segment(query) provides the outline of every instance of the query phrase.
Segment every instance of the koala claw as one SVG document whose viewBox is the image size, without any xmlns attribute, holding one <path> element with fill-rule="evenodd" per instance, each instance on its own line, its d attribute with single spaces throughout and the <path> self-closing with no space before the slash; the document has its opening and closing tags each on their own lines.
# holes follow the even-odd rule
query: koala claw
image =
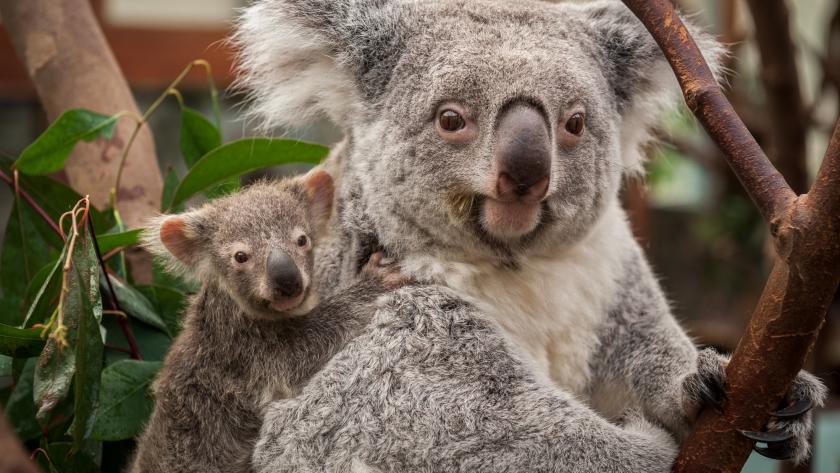
<svg viewBox="0 0 840 473">
<path fill-rule="evenodd" d="M 790 432 L 780 431 L 770 431 L 766 432 L 752 431 L 741 430 L 741 434 L 746 437 L 757 442 L 767 443 L 768 445 L 786 441 L 791 439 L 794 435 Z"/>
<path fill-rule="evenodd" d="M 796 456 L 795 448 L 786 442 L 779 445 L 768 445 L 768 447 L 754 447 L 754 451 L 765 457 L 777 460 L 790 460 Z"/>
<path fill-rule="evenodd" d="M 814 407 L 814 402 L 809 399 L 801 399 L 792 405 L 773 412 L 770 414 L 777 419 L 790 419 L 797 418 L 809 411 Z"/>
</svg>

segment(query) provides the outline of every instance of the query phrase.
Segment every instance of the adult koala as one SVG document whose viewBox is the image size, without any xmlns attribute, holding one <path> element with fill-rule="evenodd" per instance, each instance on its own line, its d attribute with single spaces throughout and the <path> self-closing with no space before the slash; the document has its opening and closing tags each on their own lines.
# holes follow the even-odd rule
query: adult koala
<svg viewBox="0 0 840 473">
<path fill-rule="evenodd" d="M 245 11 L 236 39 L 242 50 L 242 83 L 253 92 L 254 110 L 269 125 L 298 125 L 325 115 L 344 128 L 347 137 L 330 163 L 340 174 L 339 208 L 331 246 L 319 255 L 320 280 L 328 293 L 350 280 L 376 246 L 402 261 L 404 271 L 417 279 L 445 285 L 495 320 L 535 373 L 583 399 L 609 419 L 637 406 L 647 418 L 667 428 L 677 440 L 684 438 L 702 404 L 720 401 L 726 358 L 709 350 L 699 352 L 673 317 L 660 288 L 629 229 L 618 195 L 623 175 L 640 170 L 640 149 L 659 109 L 675 100 L 676 83 L 663 55 L 644 27 L 620 2 L 548 3 L 534 1 L 446 0 L 260 0 Z M 825 390 L 818 380 L 802 372 L 788 396 L 795 408 L 782 411 L 768 428 L 782 432 L 763 454 L 800 460 L 808 456 L 811 419 L 806 407 L 823 402 Z M 723 52 L 716 42 L 704 34 L 695 34 L 712 63 Z"/>
</svg>

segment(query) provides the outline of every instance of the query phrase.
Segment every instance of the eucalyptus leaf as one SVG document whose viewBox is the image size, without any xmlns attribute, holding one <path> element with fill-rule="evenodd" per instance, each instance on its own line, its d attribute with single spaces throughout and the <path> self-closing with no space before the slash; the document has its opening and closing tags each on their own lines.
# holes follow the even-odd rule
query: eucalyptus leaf
<svg viewBox="0 0 840 473">
<path fill-rule="evenodd" d="M 74 444 L 81 445 L 85 431 L 91 427 L 91 416 L 97 404 L 99 376 L 101 370 L 103 345 L 99 327 L 101 319 L 101 300 L 98 288 L 99 270 L 94 248 L 89 233 L 83 231 L 77 239 L 73 250 L 66 294 L 63 304 L 63 322 L 66 327 L 65 339 L 68 346 L 62 346 L 56 337 L 49 338 L 40 356 L 35 373 L 34 392 L 38 412 L 36 416 L 40 423 L 45 423 L 51 410 L 66 398 L 74 378 L 77 382 L 74 410 L 76 429 L 73 433 Z"/>
<path fill-rule="evenodd" d="M 20 325 L 24 318 L 23 304 L 25 292 L 29 281 L 35 276 L 40 269 L 51 261 L 54 253 L 50 244 L 36 228 L 37 221 L 40 217 L 26 204 L 20 201 L 15 201 L 6 228 L 0 260 L 0 323 L 15 326 Z"/>
<path fill-rule="evenodd" d="M 44 347 L 45 343 L 40 334 L 40 330 L 34 329 L 26 329 L 0 324 L 0 354 L 17 358 L 24 358 L 38 356 Z"/>
<path fill-rule="evenodd" d="M 178 207 L 174 208 L 171 204 L 174 194 L 174 193 L 180 182 L 179 178 L 174 169 L 170 169 L 165 175 L 161 202 L 161 211 L 167 211 L 168 208 L 170 212 L 179 212 Z"/>
<path fill-rule="evenodd" d="M 143 229 L 134 229 L 121 232 L 99 235 L 97 235 L 97 242 L 100 250 L 103 255 L 108 252 L 116 248 L 134 245 L 138 243 L 142 230 Z"/>
<path fill-rule="evenodd" d="M 157 312 L 154 305 L 139 291 L 133 287 L 112 276 L 109 276 L 117 298 L 122 309 L 129 315 L 162 331 L 171 336 L 168 328 L 161 317 Z M 103 278 L 103 291 L 109 290 L 106 285 Z"/>
<path fill-rule="evenodd" d="M 157 312 L 161 317 L 172 335 L 175 336 L 181 331 L 181 322 L 187 303 L 185 294 L 171 287 L 154 285 L 147 286 L 137 286 L 137 290 L 144 294 L 155 306 Z"/>
<path fill-rule="evenodd" d="M 60 276 L 62 273 L 58 271 L 64 261 L 67 248 L 65 246 L 62 251 L 57 260 L 49 263 L 43 267 L 41 269 L 30 282 L 26 290 L 24 299 L 28 307 L 25 317 L 21 325 L 24 327 L 31 327 L 35 324 L 45 322 L 54 310 L 60 287 Z"/>
<path fill-rule="evenodd" d="M 189 107 L 182 107 L 181 114 L 180 147 L 183 158 L 188 170 L 205 155 L 212 150 L 222 145 L 222 137 L 219 129 L 199 112 Z"/>
<path fill-rule="evenodd" d="M 171 206 L 177 206 L 198 193 L 206 191 L 223 182 L 246 173 L 270 166 L 294 163 L 318 164 L 328 153 L 328 148 L 315 144 L 292 140 L 260 138 L 246 138 L 231 142 L 213 150 L 199 160 L 189 171 L 177 187 Z"/>
<path fill-rule="evenodd" d="M 73 109 L 65 112 L 38 137 L 35 141 L 25 148 L 14 166 L 22 173 L 32 175 L 44 175 L 63 169 L 65 161 L 77 143 L 82 140 L 90 142 L 98 138 L 111 139 L 119 116 L 109 116 L 82 109 Z"/>
<path fill-rule="evenodd" d="M 102 371 L 101 400 L 97 419 L 92 432 L 92 438 L 99 440 L 112 441 L 127 439 L 137 436 L 142 430 L 152 412 L 153 404 L 149 389 L 157 373 L 162 366 L 161 362 L 131 360 L 122 360 L 107 367 Z"/>
<path fill-rule="evenodd" d="M 15 386 L 5 406 L 6 415 L 9 422 L 14 428 L 21 440 L 25 441 L 39 436 L 41 431 L 39 424 L 35 421 L 35 414 L 37 410 L 33 398 L 33 388 L 34 372 L 37 361 L 37 358 L 29 358 L 26 362 L 19 376 L 16 380 Z"/>
</svg>

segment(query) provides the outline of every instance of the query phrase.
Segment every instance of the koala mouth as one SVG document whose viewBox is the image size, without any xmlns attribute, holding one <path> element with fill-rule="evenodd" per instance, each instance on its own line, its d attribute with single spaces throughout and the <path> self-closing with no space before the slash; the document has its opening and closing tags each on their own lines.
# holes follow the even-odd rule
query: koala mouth
<svg viewBox="0 0 840 473">
<path fill-rule="evenodd" d="M 495 238 L 504 241 L 518 239 L 534 231 L 540 223 L 542 216 L 543 203 L 538 200 L 519 199 L 512 201 L 503 201 L 488 197 L 484 197 L 480 203 L 479 218 L 479 225 L 486 233 Z"/>
<path fill-rule="evenodd" d="M 304 304 L 309 296 L 309 288 L 306 288 L 302 293 L 294 297 L 278 297 L 266 300 L 264 303 L 271 311 L 292 315 L 292 316 L 297 315 L 298 309 L 303 308 L 303 306 L 309 304 Z"/>
</svg>

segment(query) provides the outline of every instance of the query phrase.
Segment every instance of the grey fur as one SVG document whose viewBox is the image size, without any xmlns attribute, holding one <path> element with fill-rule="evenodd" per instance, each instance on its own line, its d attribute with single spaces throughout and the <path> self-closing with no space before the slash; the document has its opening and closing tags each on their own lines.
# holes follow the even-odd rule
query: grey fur
<svg viewBox="0 0 840 473">
<path fill-rule="evenodd" d="M 297 179 L 278 183 L 263 183 L 206 205 L 199 210 L 186 214 L 195 231 L 192 250 L 195 254 L 188 267 L 202 268 L 198 273 L 203 284 L 187 310 L 183 330 L 174 342 L 154 385 L 156 399 L 154 412 L 140 440 L 131 472 L 170 472 L 247 471 L 252 447 L 261 424 L 261 410 L 268 401 L 293 395 L 337 351 L 366 325 L 373 313 L 374 299 L 385 290 L 377 273 L 369 273 L 359 282 L 323 301 L 310 313 L 297 317 L 276 313 L 254 306 L 251 284 L 257 285 L 260 274 L 266 270 L 258 261 L 272 245 L 291 249 L 299 228 L 314 237 L 314 225 L 306 195 Z M 248 248 L 254 264 L 253 270 L 239 271 L 232 269 L 234 243 Z M 304 271 L 311 270 L 312 257 L 298 252 Z M 158 241 L 159 226 L 152 226 L 149 241 Z M 163 253 L 163 248 L 154 243 L 157 253 Z"/>
<path fill-rule="evenodd" d="M 342 168 L 337 215 L 316 267 L 316 278 L 327 293 L 346 287 L 370 253 L 379 247 L 405 263 L 403 268 L 416 278 L 447 285 L 496 320 L 517 350 L 531 355 L 527 366 L 580 397 L 606 417 L 615 419 L 634 407 L 681 440 L 690 429 L 699 406 L 695 380 L 719 380 L 720 371 L 704 373 L 714 363 L 698 363 L 698 351 L 673 316 L 662 291 L 631 234 L 618 199 L 622 177 L 640 170 L 640 150 L 659 111 L 677 98 L 674 76 L 657 46 L 640 22 L 618 1 L 544 3 L 526 0 L 260 0 L 246 11 L 236 36 L 243 60 L 240 85 L 251 89 L 255 114 L 269 124 L 300 124 L 300 120 L 325 114 L 346 130 L 347 138 L 330 165 Z M 526 101 L 545 114 L 553 144 L 550 187 L 536 229 L 518 238 L 499 239 L 485 231 L 480 220 L 486 184 L 493 166 L 496 122 L 508 104 Z M 470 111 L 476 127 L 476 138 L 459 146 L 441 139 L 433 125 L 438 105 L 454 100 Z M 586 110 L 586 131 L 574 148 L 559 145 L 560 119 L 577 105 Z M 714 69 L 724 50 L 712 37 L 692 27 L 692 32 Z M 537 314 L 531 299 L 565 293 L 576 296 Z M 824 391 L 816 378 L 801 374 L 802 393 L 821 403 Z M 811 418 L 795 420 L 797 439 L 807 445 Z M 548 261 L 568 273 L 534 269 Z M 446 310 L 414 316 L 447 318 Z M 325 423 L 333 422 L 330 411 L 317 412 Z M 438 394 L 436 386 L 427 386 L 429 396 Z M 496 293 L 482 292 L 493 281 Z M 553 317 L 554 327 L 539 317 Z M 388 408 L 401 409 L 398 398 Z"/>
<path fill-rule="evenodd" d="M 569 394 L 537 379 L 498 333 L 498 328 L 475 308 L 442 286 L 406 287 L 387 297 L 364 334 L 352 341 L 325 366 L 298 397 L 273 403 L 268 409 L 260 440 L 255 448 L 254 467 L 259 472 L 453 472 L 668 472 L 677 447 L 666 432 L 629 412 L 622 427 L 610 423 Z"/>
</svg>

